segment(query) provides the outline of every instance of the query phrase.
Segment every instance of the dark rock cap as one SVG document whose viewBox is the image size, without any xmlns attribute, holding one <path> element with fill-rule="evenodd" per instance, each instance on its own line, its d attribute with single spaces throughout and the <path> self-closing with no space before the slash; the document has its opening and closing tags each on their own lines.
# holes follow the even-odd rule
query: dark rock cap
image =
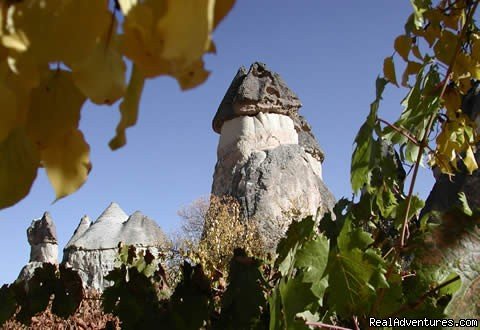
<svg viewBox="0 0 480 330">
<path fill-rule="evenodd" d="M 258 62 L 253 63 L 248 71 L 242 66 L 238 71 L 226 93 L 217 111 L 212 123 L 213 130 L 220 134 L 222 125 L 226 121 L 240 116 L 255 115 L 261 112 L 268 113 L 276 113 L 286 115 L 294 118 L 298 110 L 302 105 L 296 94 L 287 86 L 279 74 L 269 70 L 265 64 Z"/>
<path fill-rule="evenodd" d="M 35 245 L 43 243 L 47 243 L 58 244 L 57 239 L 56 228 L 54 224 L 50 214 L 47 212 L 45 212 L 42 218 L 37 220 L 32 221 L 31 225 L 28 227 L 27 232 L 28 241 L 30 245 Z"/>
</svg>

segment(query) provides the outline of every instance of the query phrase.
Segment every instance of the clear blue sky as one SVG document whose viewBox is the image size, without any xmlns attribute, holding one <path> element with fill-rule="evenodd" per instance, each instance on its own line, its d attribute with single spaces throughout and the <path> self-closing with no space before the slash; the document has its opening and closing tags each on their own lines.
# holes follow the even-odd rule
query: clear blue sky
<svg viewBox="0 0 480 330">
<path fill-rule="evenodd" d="M 99 107 L 87 103 L 82 112 L 81 128 L 92 148 L 91 156 L 93 169 L 87 182 L 78 192 L 53 204 L 55 196 L 42 169 L 28 197 L 13 207 L 0 211 L 0 284 L 13 281 L 29 258 L 29 247 L 25 231 L 33 219 L 41 217 L 44 211 L 50 211 L 56 224 L 60 247 L 64 246 L 85 213 L 95 220 L 111 201 L 116 201 L 129 215 L 138 209 L 156 221 L 168 233 L 178 228 L 180 220 L 176 213 L 181 207 L 210 192 L 218 138 L 211 128 L 211 121 L 224 94 L 239 66 L 261 61 L 280 74 L 293 91 L 297 93 L 304 105 L 300 112 L 306 117 L 326 154 L 324 165 L 324 180 L 336 197 L 350 196 L 349 169 L 354 137 L 369 111 L 369 105 L 374 96 L 374 80 L 381 73 L 384 57 L 393 53 L 393 39 L 402 32 L 404 23 L 411 10 L 409 1 L 333 1 L 311 0 L 307 1 L 239 0 L 232 12 L 218 28 L 214 35 L 218 54 L 206 56 L 206 67 L 213 72 L 206 83 L 191 91 L 181 92 L 175 80 L 163 77 L 148 81 L 142 99 L 139 121 L 135 127 L 127 132 L 128 144 L 118 152 L 109 151 L 108 142 L 113 137 L 119 117 L 117 107 Z M 401 110 L 399 102 L 406 91 L 390 87 L 384 95 L 380 112 L 385 119 L 394 120 Z M 431 174 L 425 169 L 417 189 L 425 198 L 433 182 Z"/>
</svg>

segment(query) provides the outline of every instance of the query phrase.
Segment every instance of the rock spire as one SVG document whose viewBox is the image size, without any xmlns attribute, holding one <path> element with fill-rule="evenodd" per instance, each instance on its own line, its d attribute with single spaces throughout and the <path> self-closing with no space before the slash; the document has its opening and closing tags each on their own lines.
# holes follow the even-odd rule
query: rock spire
<svg viewBox="0 0 480 330">
<path fill-rule="evenodd" d="M 240 203 L 245 218 L 255 222 L 266 247 L 273 250 L 292 220 L 290 214 L 293 210 L 302 216 L 311 215 L 318 217 L 334 205 L 334 197 L 322 181 L 322 165 L 324 154 L 312 133 L 310 125 L 298 112 L 302 105 L 299 99 L 278 74 L 268 69 L 264 63 L 255 62 L 248 71 L 243 66 L 238 70 L 219 107 L 212 122 L 213 130 L 220 134 L 217 152 L 217 162 L 213 179 L 212 194 L 219 196 L 228 195 L 235 197 Z"/>
</svg>

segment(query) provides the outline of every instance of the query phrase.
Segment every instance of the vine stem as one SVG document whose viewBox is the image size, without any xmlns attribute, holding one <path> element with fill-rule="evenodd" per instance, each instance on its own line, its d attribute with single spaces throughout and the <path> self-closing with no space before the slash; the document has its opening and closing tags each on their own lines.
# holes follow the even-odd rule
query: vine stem
<svg viewBox="0 0 480 330">
<path fill-rule="evenodd" d="M 408 193 L 406 203 L 406 212 L 403 220 L 402 233 L 400 239 L 400 248 L 404 247 L 407 238 L 409 215 L 413 193 L 423 153 L 428 143 L 428 138 L 439 109 L 438 109 L 430 116 L 428 124 L 420 144 L 416 161 L 414 165 L 414 170 Z M 479 1 L 478 0 L 473 3 L 461 32 L 460 38 L 459 38 L 454 55 L 449 65 L 448 70 L 444 79 L 442 89 L 439 98 L 443 98 L 449 81 L 451 76 L 454 64 L 462 46 L 462 42 L 478 5 Z"/>
<path fill-rule="evenodd" d="M 401 128 L 396 126 L 385 120 L 381 118 L 377 117 L 377 121 L 386 125 L 394 130 L 409 140 L 416 145 L 419 145 L 419 141 L 414 137 L 407 131 Z"/>
<path fill-rule="evenodd" d="M 320 328 L 336 330 L 352 330 L 354 329 L 342 327 L 329 324 L 321 322 L 306 322 L 306 325 L 313 326 Z"/>
</svg>

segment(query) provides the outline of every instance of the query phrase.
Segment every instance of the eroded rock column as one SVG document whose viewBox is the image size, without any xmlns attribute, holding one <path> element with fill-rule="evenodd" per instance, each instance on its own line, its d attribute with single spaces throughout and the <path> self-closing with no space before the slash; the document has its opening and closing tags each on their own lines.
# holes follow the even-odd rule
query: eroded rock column
<svg viewBox="0 0 480 330">
<path fill-rule="evenodd" d="M 309 125 L 303 117 L 298 114 L 301 104 L 297 96 L 287 86 L 279 75 L 271 71 L 263 63 L 254 63 L 248 71 L 243 67 L 239 69 L 221 103 L 213 120 L 213 128 L 220 136 L 217 152 L 217 162 L 213 179 L 212 194 L 219 196 L 228 195 L 236 198 L 240 203 L 245 219 L 255 222 L 267 249 L 273 250 L 293 219 L 292 210 L 300 217 L 311 215 L 317 218 L 334 205 L 334 198 L 322 181 L 322 165 L 324 154 L 312 133 Z"/>
</svg>

